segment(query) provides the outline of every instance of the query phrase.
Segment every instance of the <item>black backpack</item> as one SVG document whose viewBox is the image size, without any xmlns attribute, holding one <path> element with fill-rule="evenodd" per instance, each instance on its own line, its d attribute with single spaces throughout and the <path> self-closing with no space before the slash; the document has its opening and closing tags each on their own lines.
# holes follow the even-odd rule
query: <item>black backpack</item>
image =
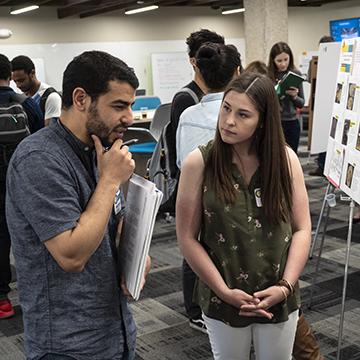
<svg viewBox="0 0 360 360">
<path fill-rule="evenodd" d="M 176 156 L 171 152 L 173 152 L 172 148 L 168 146 L 168 139 L 171 138 L 172 125 L 169 121 L 163 129 L 152 156 L 148 161 L 147 166 L 147 174 L 146 178 L 155 183 L 157 188 L 162 191 L 163 196 L 159 211 L 162 212 L 174 213 L 180 172 L 176 165 Z M 189 93 L 196 103 L 200 102 L 194 91 L 188 88 L 183 88 L 177 93 Z M 174 174 L 171 170 L 173 168 L 177 169 Z M 171 163 L 175 161 L 175 165 Z"/>
<path fill-rule="evenodd" d="M 10 103 L 0 104 L 0 180 L 5 181 L 9 161 L 17 146 L 22 140 L 30 134 L 27 115 L 21 104 L 27 99 L 27 96 L 22 94 L 16 94 L 11 97 Z"/>
<path fill-rule="evenodd" d="M 47 88 L 41 97 L 40 100 L 39 106 L 44 116 L 45 116 L 45 104 L 48 97 L 51 93 L 57 92 L 56 88 L 50 87 L 48 88 Z"/>
</svg>

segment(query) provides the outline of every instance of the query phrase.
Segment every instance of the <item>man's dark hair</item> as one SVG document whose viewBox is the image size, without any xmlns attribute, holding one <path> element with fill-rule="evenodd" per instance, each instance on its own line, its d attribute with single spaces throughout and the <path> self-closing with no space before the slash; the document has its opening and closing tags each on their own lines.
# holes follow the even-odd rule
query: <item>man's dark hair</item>
<svg viewBox="0 0 360 360">
<path fill-rule="evenodd" d="M 117 81 L 123 83 L 127 83 L 135 89 L 139 86 L 139 82 L 135 74 L 134 70 L 121 60 L 105 52 L 99 51 L 87 51 L 76 57 L 69 63 L 63 74 L 62 99 L 62 109 L 69 109 L 73 104 L 72 94 L 75 88 L 79 87 L 83 88 L 90 97 L 92 102 L 95 102 L 101 95 L 106 94 L 109 90 L 109 81 Z"/>
<path fill-rule="evenodd" d="M 1 54 L 0 55 L 0 79 L 2 80 L 6 80 L 11 76 L 12 66 L 11 68 L 11 63 L 7 57 L 5 55 Z"/>
<path fill-rule="evenodd" d="M 326 35 L 324 36 L 319 40 L 319 44 L 323 43 L 334 42 L 335 42 L 335 40 L 333 36 Z"/>
<path fill-rule="evenodd" d="M 208 42 L 224 44 L 225 42 L 224 37 L 214 32 L 207 29 L 201 29 L 201 30 L 191 33 L 189 37 L 186 39 L 186 43 L 188 46 L 188 53 L 190 58 L 194 58 L 201 45 Z"/>
<path fill-rule="evenodd" d="M 12 71 L 24 70 L 24 71 L 26 74 L 30 75 L 31 71 L 34 70 L 35 70 L 35 66 L 32 60 L 28 57 L 23 55 L 20 55 L 11 60 L 12 67 Z"/>
</svg>

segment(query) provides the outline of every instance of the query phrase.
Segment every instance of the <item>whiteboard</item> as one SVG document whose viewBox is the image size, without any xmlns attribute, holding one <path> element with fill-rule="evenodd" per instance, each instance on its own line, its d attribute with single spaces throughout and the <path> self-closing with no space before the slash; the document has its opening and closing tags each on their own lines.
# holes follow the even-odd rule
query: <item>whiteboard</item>
<svg viewBox="0 0 360 360">
<path fill-rule="evenodd" d="M 153 93 L 160 97 L 161 103 L 167 103 L 171 102 L 174 94 L 193 79 L 193 70 L 189 60 L 189 55 L 185 52 L 176 52 L 172 53 L 155 53 L 151 54 L 152 73 L 153 89 Z"/>
<path fill-rule="evenodd" d="M 151 53 L 152 80 L 153 88 L 153 94 L 159 96 L 163 104 L 164 103 L 171 102 L 175 93 L 191 81 L 194 75 L 193 69 L 189 61 L 189 57 L 186 51 L 182 52 L 167 52 L 157 53 L 155 52 Z M 226 39 L 226 44 L 231 44 L 235 45 L 241 55 L 242 66 L 245 67 L 245 39 L 238 39 Z"/>
<path fill-rule="evenodd" d="M 311 154 L 315 154 L 327 151 L 328 136 L 330 133 L 330 127 L 332 120 L 332 112 L 336 88 L 336 82 L 339 66 L 341 42 L 335 42 L 333 43 L 324 43 L 319 45 L 319 55 L 317 69 L 314 109 L 311 144 Z"/>
</svg>

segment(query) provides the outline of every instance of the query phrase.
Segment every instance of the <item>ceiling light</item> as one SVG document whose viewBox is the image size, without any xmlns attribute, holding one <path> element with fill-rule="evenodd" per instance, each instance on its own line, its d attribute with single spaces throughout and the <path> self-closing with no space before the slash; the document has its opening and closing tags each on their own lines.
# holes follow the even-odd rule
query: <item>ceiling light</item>
<svg viewBox="0 0 360 360">
<path fill-rule="evenodd" d="M 243 12 L 245 11 L 245 8 L 226 8 L 228 9 L 223 9 L 222 14 L 225 15 L 236 13 Z"/>
<path fill-rule="evenodd" d="M 11 10 L 10 14 L 15 15 L 30 11 L 40 8 L 39 7 L 38 5 L 32 5 L 30 6 L 18 8 L 11 8 Z"/>
<path fill-rule="evenodd" d="M 142 12 L 153 10 L 158 8 L 158 6 L 156 5 L 151 5 L 153 6 L 149 6 L 135 9 L 130 10 L 126 10 L 125 13 L 126 14 L 128 15 L 137 13 Z"/>
<path fill-rule="evenodd" d="M 3 28 L 1 29 L 0 30 L 0 38 L 8 38 L 12 35 L 12 31 L 8 29 Z"/>
</svg>

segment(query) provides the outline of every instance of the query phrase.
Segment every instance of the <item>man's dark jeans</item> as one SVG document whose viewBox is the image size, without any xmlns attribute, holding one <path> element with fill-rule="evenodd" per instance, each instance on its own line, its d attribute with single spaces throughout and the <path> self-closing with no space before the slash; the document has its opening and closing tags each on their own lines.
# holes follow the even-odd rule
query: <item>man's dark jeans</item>
<svg viewBox="0 0 360 360">
<path fill-rule="evenodd" d="M 5 212 L 5 205 L 6 185 L 5 181 L 0 181 L 0 301 L 7 300 L 7 295 L 11 290 L 9 286 L 11 279 L 10 254 L 10 249 L 11 243 L 10 236 L 7 225 L 6 221 Z"/>
<path fill-rule="evenodd" d="M 196 275 L 188 264 L 185 259 L 183 259 L 182 270 L 183 293 L 184 299 L 184 303 L 187 315 L 191 319 L 196 319 L 201 318 L 201 313 L 202 315 L 201 308 L 196 304 L 192 300 L 193 296 L 193 292 L 196 278 Z"/>
</svg>

